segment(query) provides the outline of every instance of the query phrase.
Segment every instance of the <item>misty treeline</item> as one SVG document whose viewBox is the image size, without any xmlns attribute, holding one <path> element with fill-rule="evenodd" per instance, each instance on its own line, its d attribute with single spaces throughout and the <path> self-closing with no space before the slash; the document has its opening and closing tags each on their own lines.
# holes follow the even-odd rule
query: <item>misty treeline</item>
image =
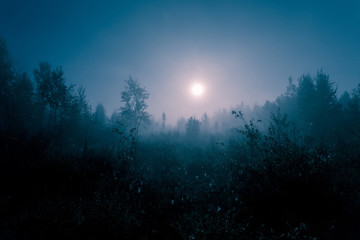
<svg viewBox="0 0 360 240">
<path fill-rule="evenodd" d="M 130 77 L 126 80 L 124 89 L 119 89 L 121 96 L 118 109 L 108 119 L 104 105 L 98 104 L 93 110 L 87 101 L 84 88 L 66 84 L 63 70 L 59 67 L 53 67 L 47 62 L 41 62 L 31 75 L 15 69 L 4 40 L 0 39 L 0 130 L 1 134 L 0 187 L 0 239 L 84 239 L 336 239 L 356 239 L 360 234 L 360 84 L 351 93 L 345 92 L 338 98 L 335 85 L 326 73 L 319 71 L 315 76 L 303 75 L 295 82 L 290 78 L 285 92 L 275 100 L 251 108 L 241 104 L 234 108 L 219 110 L 210 117 L 205 113 L 200 117 L 180 118 L 175 126 L 168 125 L 165 112 L 157 122 L 147 111 L 147 101 L 150 95 L 138 82 Z"/>
</svg>

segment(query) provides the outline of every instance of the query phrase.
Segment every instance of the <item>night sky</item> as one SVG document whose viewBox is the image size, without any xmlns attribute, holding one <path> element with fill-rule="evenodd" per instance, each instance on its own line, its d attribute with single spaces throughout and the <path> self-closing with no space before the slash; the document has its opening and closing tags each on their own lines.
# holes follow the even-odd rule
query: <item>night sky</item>
<svg viewBox="0 0 360 240">
<path fill-rule="evenodd" d="M 120 106 L 120 94 L 124 85 L 124 80 L 130 76 L 138 80 L 150 93 L 148 110 L 156 120 L 160 120 L 162 111 L 167 113 L 168 122 L 175 123 L 178 117 L 201 116 L 205 111 L 210 115 L 219 108 L 234 106 L 243 102 L 250 105 L 274 99 L 285 91 L 289 76 L 295 80 L 302 74 L 314 74 L 321 69 L 337 84 L 339 93 L 355 88 L 360 81 L 360 1 L 307 1 L 240 1 L 118 1 L 32 0 L 0 0 L 0 33 L 5 39 L 16 67 L 31 74 L 40 61 L 49 61 L 54 67 L 62 64 L 67 83 L 85 87 L 87 96 L 94 109 L 97 103 L 103 103 L 109 115 Z M 200 96 L 191 95 L 191 85 L 196 82 L 204 85 L 204 94 Z"/>
</svg>

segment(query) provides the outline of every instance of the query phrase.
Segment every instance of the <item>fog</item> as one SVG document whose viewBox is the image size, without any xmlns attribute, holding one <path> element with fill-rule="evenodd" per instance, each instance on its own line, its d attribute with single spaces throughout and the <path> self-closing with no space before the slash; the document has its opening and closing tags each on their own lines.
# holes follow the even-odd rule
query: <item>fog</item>
<svg viewBox="0 0 360 240">
<path fill-rule="evenodd" d="M 67 83 L 85 87 L 88 99 L 92 106 L 101 102 L 106 108 L 109 115 L 119 108 L 121 91 L 124 80 L 131 76 L 141 82 L 151 93 L 148 103 L 150 112 L 156 119 L 160 119 L 162 112 L 167 112 L 169 122 L 175 123 L 182 116 L 187 118 L 193 115 L 211 114 L 221 108 L 227 108 L 242 103 L 251 106 L 256 103 L 263 104 L 267 100 L 273 100 L 283 92 L 289 77 L 296 79 L 303 74 L 314 74 L 322 68 L 336 83 L 340 93 L 351 90 L 358 83 L 360 76 L 359 64 L 360 58 L 359 2 L 355 1 L 345 1 L 339 4 L 325 2 L 299 1 L 291 3 L 282 0 L 272 4 L 265 1 L 227 1 L 227 3 L 202 1 L 182 3 L 174 1 L 158 1 L 154 3 L 139 1 L 107 1 L 103 2 L 89 1 L 85 5 L 79 1 L 36 1 L 30 4 L 22 1 L 2 1 L 0 8 L 0 33 L 7 40 L 9 51 L 13 57 L 15 66 L 30 74 L 40 61 L 48 61 L 55 66 L 63 66 Z M 208 90 L 202 103 L 194 101 L 188 91 L 188 84 L 198 77 L 205 82 Z"/>
<path fill-rule="evenodd" d="M 79 1 L 2 1 L 0 7 L 0 239 L 316 239 L 356 239 L 360 234 L 360 164 L 360 87 L 359 76 L 360 50 L 359 5 L 358 1 L 344 1 L 339 4 L 326 2 L 294 1 L 290 3 L 283 1 L 150 1 L 88 1 L 85 5 Z"/>
</svg>

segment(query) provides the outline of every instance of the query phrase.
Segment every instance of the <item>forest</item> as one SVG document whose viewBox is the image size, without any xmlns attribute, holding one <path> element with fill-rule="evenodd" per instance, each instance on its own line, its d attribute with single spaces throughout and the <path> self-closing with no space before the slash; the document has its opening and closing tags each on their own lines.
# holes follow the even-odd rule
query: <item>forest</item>
<svg viewBox="0 0 360 240">
<path fill-rule="evenodd" d="M 84 88 L 66 84 L 65 74 L 60 66 L 53 67 L 49 62 L 40 62 L 31 74 L 16 69 L 7 48 L 5 40 L 1 38 L 0 43 L 0 212 L 0 239 L 314 239 L 359 239 L 360 230 L 360 84 L 351 91 L 339 94 L 329 75 L 320 70 L 314 75 L 304 74 L 295 81 L 290 78 L 284 93 L 260 106 L 248 107 L 240 103 L 234 108 L 220 110 L 209 118 L 206 112 L 202 117 L 179 118 L 176 126 L 170 126 L 166 121 L 166 112 L 158 122 L 147 110 L 147 100 L 151 94 L 136 79 L 129 77 L 125 82 L 125 88 L 119 91 L 121 98 L 118 109 L 108 117 L 104 106 L 100 103 L 93 109 L 88 102 Z"/>
</svg>

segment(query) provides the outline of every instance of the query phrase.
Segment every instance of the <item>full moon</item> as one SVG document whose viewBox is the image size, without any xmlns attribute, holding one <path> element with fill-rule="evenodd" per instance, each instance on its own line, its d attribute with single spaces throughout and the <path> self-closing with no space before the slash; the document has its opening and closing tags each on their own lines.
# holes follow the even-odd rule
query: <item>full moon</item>
<svg viewBox="0 0 360 240">
<path fill-rule="evenodd" d="M 199 84 L 194 84 L 191 89 L 192 93 L 196 96 L 199 96 L 203 94 L 204 90 L 203 86 Z"/>
</svg>

